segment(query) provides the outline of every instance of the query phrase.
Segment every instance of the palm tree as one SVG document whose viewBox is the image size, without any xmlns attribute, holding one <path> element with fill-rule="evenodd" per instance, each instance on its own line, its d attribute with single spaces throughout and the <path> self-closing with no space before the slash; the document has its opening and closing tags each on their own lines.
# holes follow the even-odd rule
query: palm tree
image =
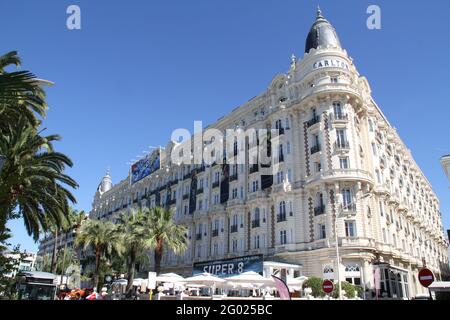
<svg viewBox="0 0 450 320">
<path fill-rule="evenodd" d="M 133 211 L 129 214 L 122 214 L 119 219 L 119 229 L 125 238 L 124 245 L 126 255 L 127 277 L 128 282 L 126 290 L 127 297 L 131 297 L 132 290 L 136 267 L 140 254 L 148 249 L 152 246 L 152 241 L 150 237 L 150 227 L 148 223 L 149 219 L 150 211 L 149 209 L 140 209 L 136 211 Z"/>
<path fill-rule="evenodd" d="M 17 123 L 9 123 L 7 128 L 0 136 L 0 153 L 5 159 L 0 175 L 0 217 L 2 222 L 11 218 L 11 215 L 16 208 L 19 216 L 23 217 L 28 234 L 37 240 L 41 231 L 47 231 L 53 223 L 59 228 L 63 226 L 69 211 L 69 202 L 76 203 L 75 198 L 66 186 L 77 189 L 78 185 L 74 180 L 64 173 L 66 166 L 72 167 L 72 161 L 64 154 L 54 151 L 53 142 L 61 138 L 56 135 L 42 136 L 37 133 L 35 128 L 22 116 Z M 0 225 L 0 229 L 5 227 Z"/>
<path fill-rule="evenodd" d="M 101 258 L 107 255 L 116 254 L 121 255 L 123 251 L 122 235 L 115 224 L 109 221 L 91 220 L 87 220 L 81 227 L 79 233 L 76 238 L 75 243 L 76 246 L 82 246 L 86 250 L 92 247 L 95 257 L 94 288 L 98 288 L 101 263 Z"/>
<path fill-rule="evenodd" d="M 78 212 L 80 211 L 70 208 L 68 218 L 67 224 L 61 229 L 65 234 L 64 251 L 62 263 L 61 283 L 62 285 L 63 277 L 65 270 L 66 254 L 67 250 L 68 238 L 71 233 L 75 235 L 78 234 L 79 229 L 84 220 L 86 220 L 86 215 L 84 211 Z M 75 251 L 72 252 L 76 255 Z"/>
<path fill-rule="evenodd" d="M 36 115 L 44 117 L 47 109 L 47 105 L 45 99 L 45 93 L 42 87 L 43 81 L 36 78 L 32 73 L 25 71 L 8 72 L 4 69 L 12 64 L 17 67 L 21 65 L 21 60 L 15 51 L 13 51 L 1 56 L 0 57 L 0 130 L 4 129 L 8 123 L 13 123 L 17 121 L 21 115 L 24 115 L 33 126 L 36 126 L 38 122 Z"/>
<path fill-rule="evenodd" d="M 184 226 L 176 224 L 173 218 L 174 212 L 170 210 L 159 207 L 151 208 L 148 218 L 148 223 L 150 227 L 150 238 L 152 242 L 152 247 L 154 248 L 155 272 L 159 275 L 161 268 L 161 260 L 165 249 L 171 250 L 176 254 L 182 254 L 187 248 L 187 228 Z"/>
</svg>

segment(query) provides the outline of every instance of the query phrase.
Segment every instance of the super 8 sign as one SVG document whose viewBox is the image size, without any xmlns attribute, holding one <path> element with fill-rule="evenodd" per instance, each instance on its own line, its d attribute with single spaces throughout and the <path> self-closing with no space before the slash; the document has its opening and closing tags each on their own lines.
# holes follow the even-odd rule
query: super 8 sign
<svg viewBox="0 0 450 320">
<path fill-rule="evenodd" d="M 434 281 L 435 280 L 434 275 L 431 270 L 427 268 L 422 268 L 424 269 L 421 269 L 418 275 L 419 282 L 420 282 L 422 286 L 427 287 L 429 287 Z"/>
<path fill-rule="evenodd" d="M 322 290 L 326 293 L 331 293 L 333 291 L 334 287 L 333 282 L 329 280 L 325 280 L 322 285 Z"/>
</svg>

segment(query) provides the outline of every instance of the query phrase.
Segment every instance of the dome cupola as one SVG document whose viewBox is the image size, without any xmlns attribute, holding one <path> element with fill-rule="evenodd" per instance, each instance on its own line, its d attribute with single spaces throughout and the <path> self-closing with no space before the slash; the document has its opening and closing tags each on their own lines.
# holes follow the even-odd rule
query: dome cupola
<svg viewBox="0 0 450 320">
<path fill-rule="evenodd" d="M 306 42 L 305 49 L 305 53 L 309 53 L 312 48 L 316 49 L 321 48 L 334 47 L 340 48 L 341 46 L 339 38 L 334 27 L 330 23 L 330 22 L 323 17 L 320 9 L 318 6 L 316 20 L 312 26 L 307 37 Z"/>
</svg>

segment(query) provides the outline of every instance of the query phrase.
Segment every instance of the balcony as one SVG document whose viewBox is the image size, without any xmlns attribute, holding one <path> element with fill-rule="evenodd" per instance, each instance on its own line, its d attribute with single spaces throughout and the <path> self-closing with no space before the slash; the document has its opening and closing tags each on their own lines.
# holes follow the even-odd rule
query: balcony
<svg viewBox="0 0 450 320">
<path fill-rule="evenodd" d="M 279 136 L 280 135 L 284 135 L 285 133 L 285 129 L 283 128 L 279 128 L 278 131 Z"/>
<path fill-rule="evenodd" d="M 332 113 L 330 117 L 331 121 L 334 122 L 345 122 L 349 120 L 348 114 L 347 114 L 343 112 L 339 113 Z"/>
<path fill-rule="evenodd" d="M 253 230 L 255 228 L 259 228 L 260 226 L 260 220 L 253 220 L 252 222 L 252 226 Z"/>
<path fill-rule="evenodd" d="M 203 188 L 199 188 L 198 190 L 197 188 L 196 195 L 200 195 L 203 194 L 204 190 Z"/>
<path fill-rule="evenodd" d="M 314 146 L 310 149 L 311 153 L 311 155 L 315 154 L 321 151 L 321 146 L 319 145 L 315 145 L 317 146 Z"/>
<path fill-rule="evenodd" d="M 314 215 L 317 216 L 321 215 L 325 213 L 325 209 L 326 209 L 325 205 L 321 204 L 323 205 L 320 205 L 314 208 Z"/>
<path fill-rule="evenodd" d="M 218 237 L 219 233 L 219 230 L 218 229 L 214 229 L 213 231 L 212 229 L 212 237 Z"/>
<path fill-rule="evenodd" d="M 339 141 L 334 144 L 334 147 L 337 152 L 338 151 L 344 150 L 348 150 L 350 149 L 350 145 L 348 141 Z"/>
<path fill-rule="evenodd" d="M 308 128 L 313 126 L 321 121 L 320 118 L 320 116 L 316 116 L 311 119 L 312 120 L 307 121 L 307 126 Z"/>
<path fill-rule="evenodd" d="M 230 228 L 230 233 L 237 233 L 238 231 L 238 225 L 232 225 Z"/>
<path fill-rule="evenodd" d="M 278 214 L 277 217 L 277 221 L 278 223 L 281 222 L 287 221 L 286 214 L 284 213 L 282 214 Z"/>
<path fill-rule="evenodd" d="M 183 200 L 185 200 L 189 199 L 189 194 L 184 194 L 183 196 Z"/>
<path fill-rule="evenodd" d="M 284 162 L 284 155 L 282 154 L 280 154 L 278 160 L 279 164 L 280 163 Z"/>
<path fill-rule="evenodd" d="M 231 175 L 229 179 L 230 183 L 231 182 L 238 180 L 238 174 L 237 173 L 232 175 Z"/>
<path fill-rule="evenodd" d="M 189 174 L 185 174 L 183 177 L 183 180 L 186 180 L 191 178 L 191 173 L 187 173 Z"/>
<path fill-rule="evenodd" d="M 215 181 L 214 183 L 213 181 L 212 188 L 214 189 L 220 186 L 220 182 L 219 181 Z"/>
<path fill-rule="evenodd" d="M 343 212 L 356 212 L 356 205 L 355 203 L 351 203 L 349 204 L 344 204 L 340 206 L 342 207 L 340 207 Z"/>
<path fill-rule="evenodd" d="M 251 165 L 249 172 L 251 174 L 255 173 L 259 171 L 259 168 L 258 164 L 255 164 Z"/>
<path fill-rule="evenodd" d="M 167 204 L 168 206 L 176 204 L 176 199 L 169 199 L 167 202 Z"/>
<path fill-rule="evenodd" d="M 202 234 L 200 233 L 201 234 L 196 234 L 196 240 L 201 240 L 202 238 Z"/>
</svg>

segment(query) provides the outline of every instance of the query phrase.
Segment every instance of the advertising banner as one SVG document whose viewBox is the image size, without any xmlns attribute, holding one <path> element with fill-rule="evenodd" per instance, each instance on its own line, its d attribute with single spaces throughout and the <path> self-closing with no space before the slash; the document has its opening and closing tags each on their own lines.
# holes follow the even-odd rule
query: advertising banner
<svg viewBox="0 0 450 320">
<path fill-rule="evenodd" d="M 132 165 L 131 170 L 131 185 L 139 181 L 155 172 L 160 169 L 161 161 L 160 150 L 158 149 L 152 153 L 146 156 L 142 159 Z"/>
<path fill-rule="evenodd" d="M 227 277 L 251 271 L 262 274 L 263 270 L 263 255 L 255 255 L 251 256 L 240 257 L 222 260 L 217 260 L 205 262 L 195 263 L 193 266 L 193 275 L 204 273 L 209 273 L 219 277 Z"/>
</svg>

